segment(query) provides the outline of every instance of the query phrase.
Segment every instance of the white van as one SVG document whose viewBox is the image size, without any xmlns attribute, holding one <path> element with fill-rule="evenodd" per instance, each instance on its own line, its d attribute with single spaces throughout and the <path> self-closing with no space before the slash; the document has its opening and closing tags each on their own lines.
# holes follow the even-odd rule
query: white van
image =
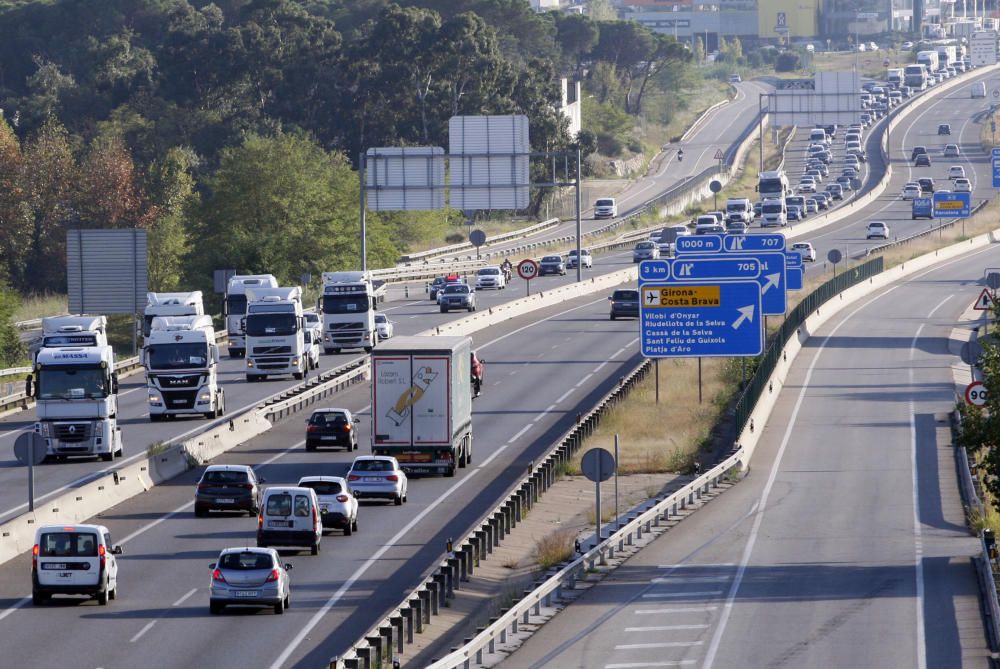
<svg viewBox="0 0 1000 669">
<path fill-rule="evenodd" d="M 83 595 L 97 599 L 100 605 L 106 605 L 109 599 L 117 599 L 117 579 L 118 569 L 116 556 L 122 554 L 122 548 L 112 544 L 109 529 L 103 525 L 68 525 L 44 526 L 37 529 L 32 554 L 32 601 L 35 606 L 46 602 L 55 594 Z"/>
<path fill-rule="evenodd" d="M 318 498 L 315 491 L 310 488 L 291 486 L 274 486 L 266 489 L 258 518 L 257 547 L 287 546 L 298 547 L 309 547 L 313 556 L 319 553 L 323 529 Z"/>
<path fill-rule="evenodd" d="M 731 222 L 740 221 L 748 224 L 753 222 L 754 217 L 754 213 L 752 204 L 748 198 L 729 198 L 726 202 L 726 214 L 727 222 Z"/>
<path fill-rule="evenodd" d="M 305 357 L 306 361 L 305 370 L 318 369 L 320 365 L 320 357 L 322 349 L 322 341 L 323 337 L 321 328 L 305 327 L 303 330 Z"/>
<path fill-rule="evenodd" d="M 985 82 L 977 82 L 972 85 L 971 90 L 971 98 L 986 98 L 986 86 Z"/>
<path fill-rule="evenodd" d="M 815 128 L 810 131 L 809 139 L 811 143 L 820 143 L 824 145 L 830 145 L 830 139 L 823 128 Z"/>
</svg>

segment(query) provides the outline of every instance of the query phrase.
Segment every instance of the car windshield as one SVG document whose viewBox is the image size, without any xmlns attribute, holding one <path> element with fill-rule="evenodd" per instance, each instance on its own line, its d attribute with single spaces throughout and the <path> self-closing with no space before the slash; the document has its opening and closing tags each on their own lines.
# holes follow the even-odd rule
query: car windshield
<svg viewBox="0 0 1000 669">
<path fill-rule="evenodd" d="M 595 202 L 595 206 L 599 207 L 603 207 L 605 206 L 609 207 L 614 205 L 614 200 L 610 199 L 600 199 Z"/>
<path fill-rule="evenodd" d="M 340 482 L 320 481 L 305 481 L 299 483 L 299 486 L 313 489 L 318 495 L 335 495 L 340 493 L 343 491 L 343 487 Z"/>
<path fill-rule="evenodd" d="M 383 324 L 388 322 L 388 320 L 385 314 L 378 313 L 376 314 L 375 315 L 375 322 L 377 323 L 381 323 Z"/>
<path fill-rule="evenodd" d="M 201 483 L 221 484 L 244 483 L 248 483 L 248 476 L 246 472 L 242 471 L 220 470 L 207 470 L 202 477 Z"/>
<path fill-rule="evenodd" d="M 357 471 L 377 472 L 384 471 L 394 471 L 393 465 L 390 461 L 384 460 L 358 460 L 352 465 L 352 470 Z"/>
<path fill-rule="evenodd" d="M 651 242 L 641 242 L 636 245 L 637 250 L 638 249 L 650 249 L 655 248 L 655 244 Z"/>
<path fill-rule="evenodd" d="M 87 532 L 49 532 L 42 534 L 39 543 L 39 557 L 94 557 L 98 555 L 98 538 L 96 534 Z"/>
<path fill-rule="evenodd" d="M 445 287 L 443 292 L 446 294 L 466 294 L 470 292 L 470 290 L 468 286 L 460 284 L 450 284 Z"/>
<path fill-rule="evenodd" d="M 562 261 L 561 256 L 547 256 L 542 258 L 542 262 L 551 263 L 557 263 Z"/>
<path fill-rule="evenodd" d="M 204 368 L 208 359 L 208 345 L 204 343 L 165 343 L 147 347 L 148 360 L 150 370 L 197 368 Z"/>
<path fill-rule="evenodd" d="M 478 275 L 497 275 L 500 273 L 498 268 L 483 268 L 478 271 Z"/>
<path fill-rule="evenodd" d="M 106 377 L 103 369 L 96 365 L 64 369 L 54 366 L 43 367 L 38 373 L 38 397 L 43 400 L 56 399 L 101 399 L 107 396 Z"/>
<path fill-rule="evenodd" d="M 269 570 L 274 568 L 273 559 L 271 555 L 265 553 L 249 552 L 243 552 L 239 553 L 229 553 L 222 555 L 218 563 L 218 568 L 233 571 Z"/>
</svg>

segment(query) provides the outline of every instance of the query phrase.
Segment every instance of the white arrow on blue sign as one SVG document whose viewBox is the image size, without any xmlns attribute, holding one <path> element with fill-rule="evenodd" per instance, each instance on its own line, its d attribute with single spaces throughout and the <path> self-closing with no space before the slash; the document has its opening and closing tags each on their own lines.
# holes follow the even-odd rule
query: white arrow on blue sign
<svg viewBox="0 0 1000 669">
<path fill-rule="evenodd" d="M 753 253 L 759 251 L 784 251 L 786 243 L 786 238 L 783 234 L 768 233 L 764 234 L 744 235 L 726 235 L 722 241 L 724 251 L 728 253 Z"/>
<path fill-rule="evenodd" d="M 665 261 L 671 265 L 670 275 L 673 280 L 696 281 L 734 280 L 756 277 L 761 289 L 763 315 L 783 315 L 787 309 L 785 254 L 782 250 L 771 252 L 758 252 L 750 254 L 693 255 L 689 254 Z M 640 264 L 640 279 L 653 278 L 643 272 L 642 266 L 651 261 L 646 261 Z M 755 265 L 760 267 L 755 274 Z"/>
<path fill-rule="evenodd" d="M 714 284 L 665 282 L 640 283 L 641 353 L 647 357 L 679 358 L 686 357 L 739 357 L 760 355 L 764 341 L 761 313 L 761 298 L 760 287 L 756 281 L 721 281 Z"/>
</svg>

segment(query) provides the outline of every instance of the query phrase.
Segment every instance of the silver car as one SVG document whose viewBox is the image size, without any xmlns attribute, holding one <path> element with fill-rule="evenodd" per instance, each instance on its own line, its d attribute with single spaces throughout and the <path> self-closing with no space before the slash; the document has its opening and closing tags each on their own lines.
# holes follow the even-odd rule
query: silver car
<svg viewBox="0 0 1000 669">
<path fill-rule="evenodd" d="M 224 549 L 216 562 L 208 566 L 213 570 L 210 585 L 210 613 L 215 614 L 221 613 L 225 607 L 235 605 L 273 608 L 275 614 L 282 614 L 290 603 L 290 579 L 287 572 L 293 568 L 290 564 L 281 565 L 279 553 L 273 548 L 242 547 Z"/>
<path fill-rule="evenodd" d="M 447 284 L 439 297 L 440 312 L 445 313 L 452 309 L 465 309 L 470 312 L 476 311 L 476 298 L 475 293 L 470 286 L 463 284 Z"/>
<path fill-rule="evenodd" d="M 406 474 L 401 470 L 396 458 L 388 456 L 359 456 L 354 461 L 346 477 L 348 483 L 356 496 L 360 499 L 384 499 L 393 501 L 397 506 L 407 502 L 407 490 L 408 486 Z"/>
<path fill-rule="evenodd" d="M 637 263 L 646 260 L 658 259 L 661 255 L 657 243 L 650 241 L 641 241 L 636 244 L 633 250 L 633 262 Z"/>
<path fill-rule="evenodd" d="M 542 257 L 539 266 L 539 277 L 548 274 L 566 275 L 566 268 L 562 257 L 558 255 L 550 255 Z"/>
</svg>

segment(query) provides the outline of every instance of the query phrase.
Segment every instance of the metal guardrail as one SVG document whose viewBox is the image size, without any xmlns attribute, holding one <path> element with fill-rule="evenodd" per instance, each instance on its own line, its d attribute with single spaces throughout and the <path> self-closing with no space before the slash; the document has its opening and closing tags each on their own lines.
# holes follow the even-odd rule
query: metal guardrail
<svg viewBox="0 0 1000 669">
<path fill-rule="evenodd" d="M 268 399 L 258 406 L 257 412 L 269 420 L 282 419 L 315 402 L 354 384 L 357 380 L 366 378 L 369 373 L 370 363 L 367 358 L 362 361 L 351 363 L 325 372 L 313 380 L 307 380 L 303 383 Z"/>
<path fill-rule="evenodd" d="M 953 227 L 966 219 L 951 219 L 939 225 L 929 227 L 927 230 L 899 239 L 876 246 L 866 248 L 864 255 L 866 257 L 875 254 L 881 253 L 890 248 L 903 245 L 910 242 L 930 235 L 936 232 L 940 232 L 947 228 Z M 973 207 L 969 218 L 976 215 L 990 200 L 981 200 L 978 204 Z"/>
<path fill-rule="evenodd" d="M 986 601 L 986 613 L 989 620 L 990 644 L 991 649 L 995 651 L 1000 649 L 1000 602 L 997 595 L 996 576 L 994 569 L 994 559 L 987 545 L 984 533 L 980 533 L 981 554 L 976 559 L 979 574 Z"/>
<path fill-rule="evenodd" d="M 371 270 L 372 277 L 391 282 L 397 282 L 423 279 L 439 276 L 443 273 L 461 272 L 480 268 L 486 264 L 486 260 L 480 259 L 457 261 L 453 259 L 442 259 L 437 261 L 429 261 L 422 265 L 402 268 L 391 268 Z"/>
<path fill-rule="evenodd" d="M 485 244 L 487 245 L 527 236 L 561 224 L 560 218 L 552 218 L 530 226 L 509 232 L 487 237 Z M 471 242 L 464 242 L 406 255 L 401 258 L 400 262 L 404 264 L 422 260 L 423 261 L 457 251 L 466 250 L 475 248 Z"/>
</svg>

